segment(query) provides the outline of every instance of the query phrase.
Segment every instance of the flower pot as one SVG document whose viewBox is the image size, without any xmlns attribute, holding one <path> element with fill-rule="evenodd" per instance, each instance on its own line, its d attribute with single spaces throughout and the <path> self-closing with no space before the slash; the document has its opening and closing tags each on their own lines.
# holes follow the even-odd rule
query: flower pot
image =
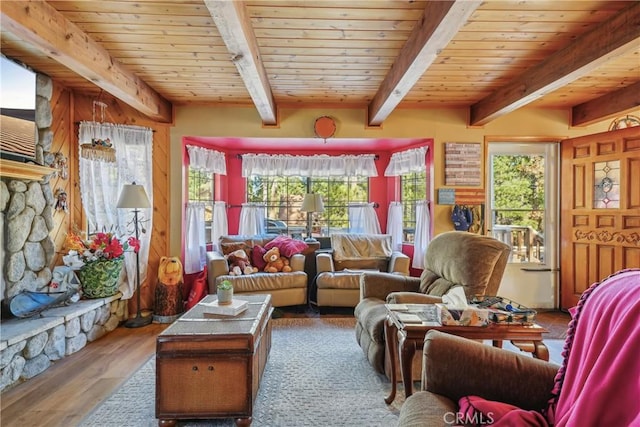
<svg viewBox="0 0 640 427">
<path fill-rule="evenodd" d="M 119 279 L 123 264 L 123 257 L 107 260 L 100 260 L 91 262 L 84 265 L 81 269 L 77 271 L 77 275 L 82 285 L 83 296 L 87 298 L 102 298 L 114 295 L 118 292 L 119 283 Z"/>
<path fill-rule="evenodd" d="M 232 303 L 233 297 L 233 287 L 218 286 L 217 289 L 218 305 L 228 305 Z"/>
</svg>

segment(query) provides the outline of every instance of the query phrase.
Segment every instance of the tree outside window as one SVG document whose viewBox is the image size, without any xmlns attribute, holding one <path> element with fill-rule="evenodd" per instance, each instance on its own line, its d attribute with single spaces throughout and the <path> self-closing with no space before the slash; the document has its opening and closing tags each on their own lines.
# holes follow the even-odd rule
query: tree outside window
<svg viewBox="0 0 640 427">
<path fill-rule="evenodd" d="M 414 239 L 416 224 L 416 202 L 422 200 L 426 200 L 427 196 L 427 187 L 426 172 L 421 172 L 401 175 L 401 202 L 403 206 L 403 239 L 405 243 L 413 243 Z"/>
<path fill-rule="evenodd" d="M 208 172 L 206 172 L 189 168 L 188 181 L 188 202 L 199 202 L 204 203 L 205 237 L 207 239 L 207 243 L 210 243 L 213 217 L 214 189 L 214 175 Z"/>
<path fill-rule="evenodd" d="M 495 237 L 501 233 L 509 233 L 508 239 L 514 251 L 513 256 L 518 262 L 544 262 L 545 181 L 545 157 L 541 155 L 492 155 L 492 189 L 493 199 L 492 214 L 493 224 L 492 231 Z"/>
<path fill-rule="evenodd" d="M 326 178 L 250 176 L 247 180 L 247 201 L 263 203 L 266 209 L 266 232 L 273 233 L 303 236 L 306 232 L 307 218 L 305 213 L 300 211 L 305 194 L 310 192 L 322 195 L 325 209 L 324 213 L 312 213 L 312 235 L 316 237 L 329 235 L 336 232 L 345 232 L 349 230 L 348 211 L 348 204 L 368 201 L 368 178 L 362 177 Z"/>
</svg>

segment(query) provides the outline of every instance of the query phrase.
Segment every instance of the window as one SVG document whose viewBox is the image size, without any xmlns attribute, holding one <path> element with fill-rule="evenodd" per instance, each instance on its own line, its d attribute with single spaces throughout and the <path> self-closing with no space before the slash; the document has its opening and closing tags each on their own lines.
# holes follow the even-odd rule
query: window
<svg viewBox="0 0 640 427">
<path fill-rule="evenodd" d="M 413 243 L 416 225 L 416 202 L 420 200 L 426 200 L 427 194 L 426 171 L 405 174 L 401 175 L 401 200 L 403 207 L 403 240 L 407 243 Z"/>
<path fill-rule="evenodd" d="M 492 232 L 493 236 L 509 244 L 512 248 L 511 262 L 522 262 L 545 263 L 545 257 L 545 186 L 545 154 L 493 154 L 491 158 L 492 197 L 491 206 Z"/>
<path fill-rule="evenodd" d="M 212 233 L 213 210 L 214 196 L 213 174 L 205 171 L 189 168 L 188 183 L 188 202 L 200 202 L 204 204 L 205 226 L 205 235 L 207 240 L 210 240 Z"/>
<path fill-rule="evenodd" d="M 368 201 L 368 178 L 364 177 L 325 178 L 251 176 L 247 180 L 247 201 L 264 203 L 266 210 L 266 232 L 273 233 L 295 235 L 306 235 L 307 221 L 307 215 L 300 210 L 305 193 L 312 192 L 322 195 L 325 209 L 323 213 L 312 213 L 312 235 L 317 236 L 328 236 L 334 232 L 345 232 L 349 230 L 348 213 L 348 204 Z"/>
</svg>

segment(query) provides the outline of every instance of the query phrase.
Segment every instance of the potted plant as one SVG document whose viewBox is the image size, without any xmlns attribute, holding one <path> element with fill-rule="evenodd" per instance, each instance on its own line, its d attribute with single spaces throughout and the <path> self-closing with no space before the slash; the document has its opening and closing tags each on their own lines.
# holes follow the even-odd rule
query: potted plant
<svg viewBox="0 0 640 427">
<path fill-rule="evenodd" d="M 118 292 L 119 278 L 123 265 L 125 251 L 130 250 L 137 252 L 141 246 L 139 240 L 133 237 L 119 239 L 114 233 L 97 233 L 87 240 L 72 232 L 67 235 L 65 245 L 69 252 L 63 259 L 64 264 L 75 270 L 82 286 L 82 290 L 84 298 L 102 298 L 114 295 Z"/>
<path fill-rule="evenodd" d="M 228 305 L 232 303 L 233 297 L 233 286 L 230 280 L 225 280 L 217 285 L 217 289 L 218 305 Z"/>
</svg>

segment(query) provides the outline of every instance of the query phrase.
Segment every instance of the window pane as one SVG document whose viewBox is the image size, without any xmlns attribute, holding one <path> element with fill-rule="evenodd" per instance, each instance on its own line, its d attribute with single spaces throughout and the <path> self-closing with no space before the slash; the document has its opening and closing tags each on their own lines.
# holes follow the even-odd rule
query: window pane
<svg viewBox="0 0 640 427">
<path fill-rule="evenodd" d="M 420 200 L 426 200 L 427 195 L 426 172 L 420 172 L 401 175 L 401 201 L 403 205 L 403 218 L 404 242 L 413 244 L 416 224 L 416 202 Z"/>
<path fill-rule="evenodd" d="M 213 174 L 189 168 L 188 183 L 188 202 L 201 202 L 205 203 L 204 213 L 205 225 L 205 238 L 208 243 L 211 236 L 211 232 L 213 216 L 213 205 L 214 199 L 213 188 Z"/>
<path fill-rule="evenodd" d="M 492 216 L 492 232 L 495 237 L 511 245 L 513 249 L 511 262 L 544 262 L 544 254 L 545 187 L 544 182 L 545 158 L 541 155 L 493 155 L 492 160 L 493 185 Z"/>
<path fill-rule="evenodd" d="M 351 177 L 339 178 L 268 177 L 252 176 L 247 179 L 247 201 L 264 203 L 266 207 L 267 219 L 267 231 L 281 234 L 298 235 L 307 235 L 307 214 L 300 211 L 304 196 L 307 192 L 311 192 L 322 195 L 325 209 L 324 213 L 312 213 L 312 236 L 328 236 L 333 232 L 348 231 L 348 212 L 347 207 L 349 203 L 368 201 L 368 179 Z"/>
</svg>

